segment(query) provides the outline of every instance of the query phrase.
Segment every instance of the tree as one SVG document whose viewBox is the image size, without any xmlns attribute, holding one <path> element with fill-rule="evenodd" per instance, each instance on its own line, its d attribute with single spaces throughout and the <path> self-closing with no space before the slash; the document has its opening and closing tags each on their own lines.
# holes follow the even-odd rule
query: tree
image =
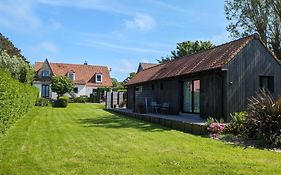
<svg viewBox="0 0 281 175">
<path fill-rule="evenodd" d="M 21 54 L 21 50 L 15 47 L 11 41 L 0 33 L 0 50 L 6 50 L 7 54 L 11 57 L 16 56 L 22 58 L 24 62 L 25 61 L 27 64 L 28 62 L 25 57 Z"/>
<path fill-rule="evenodd" d="M 258 33 L 261 39 L 274 53 L 281 61 L 281 4 L 280 0 L 226 0 L 225 9 L 226 17 L 231 23 L 227 26 L 227 31 L 229 31 L 231 36 L 235 38 L 243 37 L 254 33 Z"/>
<path fill-rule="evenodd" d="M 33 68 L 20 57 L 15 55 L 11 57 L 6 50 L 2 50 L 4 51 L 0 51 L 0 68 L 5 70 L 5 71 L 10 73 L 13 78 L 18 80 L 23 83 L 26 83 L 31 84 L 31 83 L 33 80 L 34 74 L 35 72 Z"/>
<path fill-rule="evenodd" d="M 68 78 L 69 77 L 63 76 L 53 76 L 51 80 L 51 87 L 52 91 L 57 93 L 58 97 L 56 98 L 58 99 L 66 93 L 68 93 L 72 91 L 74 87 L 74 85 L 73 81 Z"/>
<path fill-rule="evenodd" d="M 136 72 L 133 72 L 129 73 L 129 76 L 121 83 L 125 84 L 130 80 L 136 75 Z"/>
<path fill-rule="evenodd" d="M 119 81 L 115 78 L 111 78 L 113 87 L 112 88 L 113 91 L 120 91 L 121 89 L 121 91 L 125 90 L 124 85 L 124 83 L 122 82 L 117 82 Z"/>
<path fill-rule="evenodd" d="M 196 42 L 190 41 L 185 41 L 187 42 L 177 43 L 176 50 L 171 51 L 171 55 L 165 57 L 161 57 L 161 59 L 160 60 L 156 60 L 160 63 L 164 63 L 168 61 L 180 58 L 185 56 L 188 55 L 194 54 L 201 51 L 214 47 L 214 45 L 209 41 L 194 41 Z"/>
</svg>

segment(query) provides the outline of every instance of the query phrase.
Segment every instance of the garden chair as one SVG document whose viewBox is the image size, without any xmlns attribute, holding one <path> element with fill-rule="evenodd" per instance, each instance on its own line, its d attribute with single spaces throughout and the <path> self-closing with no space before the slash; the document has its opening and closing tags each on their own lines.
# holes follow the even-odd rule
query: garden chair
<svg viewBox="0 0 281 175">
<path fill-rule="evenodd" d="M 161 113 L 166 114 L 169 112 L 169 103 L 163 103 L 160 109 L 161 109 Z"/>
<path fill-rule="evenodd" d="M 153 113 L 158 113 L 159 107 L 156 102 L 151 102 L 152 112 Z"/>
</svg>

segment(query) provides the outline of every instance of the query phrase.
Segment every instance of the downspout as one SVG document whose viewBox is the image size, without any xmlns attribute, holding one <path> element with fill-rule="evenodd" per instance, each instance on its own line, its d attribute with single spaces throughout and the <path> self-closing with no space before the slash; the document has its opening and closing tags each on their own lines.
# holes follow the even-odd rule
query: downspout
<svg viewBox="0 0 281 175">
<path fill-rule="evenodd" d="M 224 122 L 228 122 L 229 121 L 229 117 L 227 112 L 228 110 L 227 95 L 227 90 L 228 84 L 227 75 L 228 69 L 223 68 L 221 69 L 222 85 L 222 106 L 221 111 L 222 109 L 221 113 L 224 119 Z"/>
</svg>

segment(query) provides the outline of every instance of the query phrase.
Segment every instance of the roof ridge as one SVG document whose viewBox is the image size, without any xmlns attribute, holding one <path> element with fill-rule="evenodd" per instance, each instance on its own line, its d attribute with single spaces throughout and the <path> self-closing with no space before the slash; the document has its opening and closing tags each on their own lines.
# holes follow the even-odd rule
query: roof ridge
<svg viewBox="0 0 281 175">
<path fill-rule="evenodd" d="M 87 65 L 82 64 L 68 63 L 60 63 L 50 62 L 48 61 L 49 64 L 58 64 L 71 65 L 85 66 L 90 66 L 94 67 L 92 66 L 101 67 L 106 67 L 107 69 L 108 66 L 94 65 L 89 64 Z M 41 62 L 35 62 L 35 64 L 38 63 L 45 63 L 43 62 L 39 61 Z"/>
<path fill-rule="evenodd" d="M 251 34 L 253 35 L 250 35 L 234 40 L 218 45 L 208 49 L 204 50 L 188 55 L 183 56 L 176 59 L 170 60 L 164 63 L 161 63 L 151 67 L 144 69 L 146 70 L 157 67 L 158 66 L 165 65 L 172 62 L 176 61 L 180 59 L 184 59 L 193 55 L 199 54 L 204 52 L 209 51 L 216 48 L 229 44 L 235 42 L 248 38 L 252 37 L 254 38 L 256 34 Z"/>
</svg>

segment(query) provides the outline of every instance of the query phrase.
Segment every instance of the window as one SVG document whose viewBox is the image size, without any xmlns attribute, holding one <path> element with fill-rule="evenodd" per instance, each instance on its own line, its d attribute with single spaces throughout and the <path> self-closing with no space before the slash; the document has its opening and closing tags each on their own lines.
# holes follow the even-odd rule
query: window
<svg viewBox="0 0 281 175">
<path fill-rule="evenodd" d="M 102 81 L 102 74 L 96 74 L 96 77 L 95 78 L 97 83 L 101 83 Z"/>
<path fill-rule="evenodd" d="M 272 76 L 260 76 L 260 88 L 262 89 L 266 89 L 270 91 L 270 92 L 274 92 L 274 77 Z"/>
<path fill-rule="evenodd" d="M 45 98 L 49 98 L 49 85 L 42 85 L 41 92 L 41 96 Z"/>
<path fill-rule="evenodd" d="M 74 93 L 78 93 L 78 87 L 75 87 L 73 90 Z"/>
<path fill-rule="evenodd" d="M 139 86 L 135 88 L 135 91 L 138 92 L 142 92 L 143 91 L 143 87 L 141 86 Z"/>
<path fill-rule="evenodd" d="M 154 89 L 154 84 L 152 84 L 152 92 Z"/>
<path fill-rule="evenodd" d="M 42 77 L 50 77 L 50 71 L 48 70 L 43 70 L 42 73 Z"/>
<path fill-rule="evenodd" d="M 68 78 L 71 80 L 75 80 L 75 73 L 71 72 L 68 72 Z"/>
</svg>

